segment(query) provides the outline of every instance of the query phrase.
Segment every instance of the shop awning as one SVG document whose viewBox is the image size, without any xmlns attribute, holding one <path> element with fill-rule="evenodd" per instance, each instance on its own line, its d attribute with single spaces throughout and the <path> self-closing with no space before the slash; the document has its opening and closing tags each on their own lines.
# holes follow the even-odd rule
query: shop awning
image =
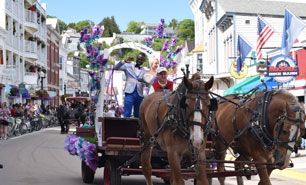
<svg viewBox="0 0 306 185">
<path fill-rule="evenodd" d="M 201 44 L 200 44 L 193 49 L 193 50 L 189 52 L 189 55 L 191 55 L 196 52 L 203 52 L 204 51 L 204 47 L 202 42 Z"/>
<path fill-rule="evenodd" d="M 254 88 L 259 87 L 258 91 L 259 90 L 265 89 L 265 87 L 263 83 L 262 83 L 260 79 L 259 79 L 255 81 L 243 87 L 242 86 L 242 91 L 244 92 L 248 92 L 250 90 Z M 277 80 L 276 82 L 272 77 L 264 77 L 265 82 L 267 86 L 268 90 L 272 90 L 273 88 L 277 88 L 278 86 Z M 282 85 L 283 84 L 279 85 L 282 86 Z"/>
<path fill-rule="evenodd" d="M 255 77 L 250 77 L 239 83 L 225 90 L 223 93 L 224 96 L 232 94 L 241 94 L 245 92 L 243 90 L 242 92 L 242 87 L 243 87 L 251 83 L 260 79 L 260 76 L 253 76 Z"/>
</svg>

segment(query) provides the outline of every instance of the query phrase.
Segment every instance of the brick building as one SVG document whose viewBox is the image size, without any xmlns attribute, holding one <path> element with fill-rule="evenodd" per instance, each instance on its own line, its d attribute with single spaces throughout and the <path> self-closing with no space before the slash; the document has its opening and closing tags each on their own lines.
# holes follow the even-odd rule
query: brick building
<svg viewBox="0 0 306 185">
<path fill-rule="evenodd" d="M 50 104 L 52 106 L 58 105 L 60 97 L 59 96 L 59 66 L 60 68 L 59 61 L 59 49 L 61 42 L 61 37 L 57 18 L 48 18 L 47 21 L 47 85 L 49 93 L 50 94 L 52 98 Z M 56 96 L 52 97 L 52 95 L 53 94 Z"/>
</svg>

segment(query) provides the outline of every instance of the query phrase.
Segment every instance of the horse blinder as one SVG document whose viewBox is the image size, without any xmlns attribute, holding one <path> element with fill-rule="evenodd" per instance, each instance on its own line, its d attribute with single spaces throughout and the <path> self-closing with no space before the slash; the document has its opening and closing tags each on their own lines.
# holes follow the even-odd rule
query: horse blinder
<svg viewBox="0 0 306 185">
<path fill-rule="evenodd" d="M 218 107 L 218 103 L 216 98 L 212 98 L 211 100 L 210 98 L 210 102 L 209 109 L 211 111 L 217 111 Z"/>
</svg>

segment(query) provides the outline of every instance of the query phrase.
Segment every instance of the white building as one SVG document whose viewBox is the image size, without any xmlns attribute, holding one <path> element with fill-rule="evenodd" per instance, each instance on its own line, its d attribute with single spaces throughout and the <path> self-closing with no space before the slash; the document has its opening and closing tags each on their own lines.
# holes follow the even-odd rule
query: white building
<svg viewBox="0 0 306 185">
<path fill-rule="evenodd" d="M 191 8 L 195 16 L 195 39 L 196 47 L 203 44 L 203 52 L 193 54 L 196 55 L 202 55 L 203 61 L 203 74 L 210 74 L 215 76 L 215 83 L 214 88 L 216 92 L 222 95 L 224 91 L 235 84 L 236 84 L 246 79 L 237 80 L 230 76 L 230 66 L 234 61 L 236 57 L 237 39 L 239 33 L 252 45 L 253 49 L 245 61 L 248 66 L 249 70 L 247 77 L 251 77 L 257 75 L 256 69 L 257 61 L 253 59 L 251 61 L 250 57 L 254 56 L 257 44 L 257 17 L 259 13 L 269 25 L 273 27 L 276 33 L 269 40 L 264 47 L 269 48 L 279 48 L 281 45 L 281 37 L 283 26 L 285 8 L 289 9 L 296 15 L 304 19 L 306 18 L 306 3 L 289 1 L 257 0 L 191 0 L 190 3 Z M 269 49 L 263 49 L 263 58 L 272 57 L 272 54 L 266 55 L 269 53 Z M 301 35 L 306 35 L 305 29 Z M 192 62 L 195 62 L 195 56 Z M 194 63 L 193 65 L 199 65 Z"/>
<path fill-rule="evenodd" d="M 140 34 L 151 35 L 149 36 L 154 35 L 157 33 L 155 31 L 158 25 L 159 24 L 149 24 L 147 23 L 141 26 L 142 32 L 141 30 Z M 164 30 L 166 34 L 167 37 L 171 37 L 175 35 L 175 34 L 174 30 L 170 27 L 165 27 Z"/>
<path fill-rule="evenodd" d="M 46 59 L 47 55 L 46 42 L 46 10 L 35 0 L 4 0 L 0 2 L 0 26 L 6 33 L 2 35 L 6 39 L 2 47 L 2 59 L 0 63 L 0 71 L 1 69 L 0 78 L 0 86 L 3 87 L 5 84 L 18 86 L 22 82 L 26 84 L 26 88 L 30 91 L 34 90 L 38 88 L 38 75 L 36 71 L 37 67 L 46 69 Z M 21 99 L 17 98 L 9 98 L 8 92 L 1 88 L 1 100 L 4 101 L 13 103 L 20 102 Z"/>
<path fill-rule="evenodd" d="M 59 96 L 61 96 L 65 94 L 66 93 L 65 90 L 67 87 L 68 80 L 67 79 L 67 66 L 68 50 L 68 38 L 63 33 L 59 50 Z"/>
</svg>

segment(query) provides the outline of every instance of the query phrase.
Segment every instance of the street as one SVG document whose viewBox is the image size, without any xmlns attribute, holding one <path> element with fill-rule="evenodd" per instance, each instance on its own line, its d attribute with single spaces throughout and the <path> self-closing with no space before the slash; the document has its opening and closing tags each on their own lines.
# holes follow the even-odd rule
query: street
<svg viewBox="0 0 306 185">
<path fill-rule="evenodd" d="M 67 135 L 59 134 L 61 130 L 57 127 L 55 128 L 50 128 L 29 134 L 9 139 L 5 141 L 1 140 L 0 143 L 0 164 L 3 164 L 3 169 L 0 169 L 0 173 L 1 185 L 79 185 L 83 184 L 81 176 L 81 163 L 78 157 L 69 155 L 69 153 L 64 150 L 64 141 Z M 306 150 L 300 150 L 301 156 L 296 158 L 294 156 L 292 159 L 295 165 L 294 168 L 281 171 L 274 171 L 271 178 L 273 184 L 281 185 L 290 184 L 297 185 L 306 184 Z M 145 181 L 142 175 L 136 176 L 122 177 L 122 185 L 144 185 Z M 96 170 L 95 180 L 93 184 L 103 184 L 103 168 Z M 252 185 L 258 183 L 258 177 L 253 175 L 252 180 L 245 180 L 245 184 Z M 227 178 L 226 183 L 228 185 L 236 184 L 236 180 L 233 178 Z M 153 182 L 155 185 L 159 185 L 163 184 L 163 181 L 157 178 L 153 177 Z M 193 184 L 193 180 L 187 180 L 186 184 L 191 185 Z M 215 178 L 212 184 L 219 184 Z"/>
</svg>

